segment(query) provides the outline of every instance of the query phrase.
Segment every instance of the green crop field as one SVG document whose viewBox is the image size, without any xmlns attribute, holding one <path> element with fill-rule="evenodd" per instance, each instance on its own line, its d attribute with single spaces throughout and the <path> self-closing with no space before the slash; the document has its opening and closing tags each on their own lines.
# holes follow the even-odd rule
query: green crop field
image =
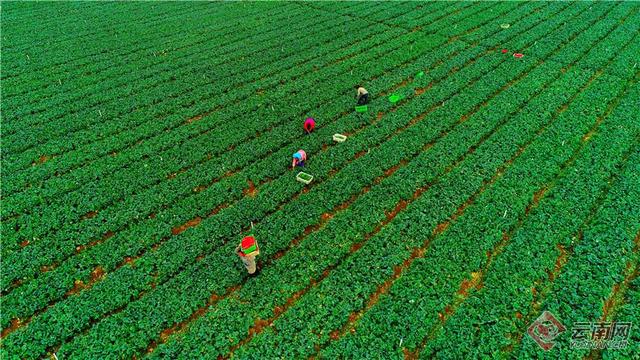
<svg viewBox="0 0 640 360">
<path fill-rule="evenodd" d="M 0 359 L 346 359 L 487 358 L 640 359 L 640 2 L 71 2 L 6 2 L 1 2 L 1 182 Z M 259 241 L 258 273 L 250 277 L 233 249 L 249 233 Z M 297 181 L 291 155 L 301 148 L 309 156 L 302 170 L 314 177 L 309 184 Z M 370 91 L 368 108 L 356 112 L 356 84 Z M 316 119 L 316 130 L 305 136 L 302 126 L 308 116 Z M 334 133 L 347 136 L 344 142 L 333 141 Z"/>
</svg>

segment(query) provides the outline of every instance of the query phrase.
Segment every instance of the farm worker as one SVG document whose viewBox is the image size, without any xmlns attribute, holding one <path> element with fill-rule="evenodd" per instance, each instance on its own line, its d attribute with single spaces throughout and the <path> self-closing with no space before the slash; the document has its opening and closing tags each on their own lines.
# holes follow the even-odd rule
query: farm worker
<svg viewBox="0 0 640 360">
<path fill-rule="evenodd" d="M 307 134 L 310 134 L 313 130 L 315 126 L 315 120 L 312 118 L 307 118 L 304 123 L 303 127 Z"/>
<path fill-rule="evenodd" d="M 300 167 L 304 166 L 304 162 L 307 159 L 306 154 L 304 150 L 298 150 L 297 152 L 293 154 L 292 167 L 292 169 L 296 167 L 296 166 L 300 166 Z"/>
<path fill-rule="evenodd" d="M 368 91 L 363 87 L 359 85 L 354 86 L 357 90 L 357 96 L 356 94 L 357 101 L 357 105 L 364 105 L 368 103 Z"/>
<path fill-rule="evenodd" d="M 251 275 L 255 275 L 257 270 L 256 261 L 256 257 L 259 253 L 259 248 L 257 243 L 254 237 L 250 235 L 245 237 L 241 242 L 235 249 L 236 254 L 240 257 L 250 276 Z"/>
</svg>

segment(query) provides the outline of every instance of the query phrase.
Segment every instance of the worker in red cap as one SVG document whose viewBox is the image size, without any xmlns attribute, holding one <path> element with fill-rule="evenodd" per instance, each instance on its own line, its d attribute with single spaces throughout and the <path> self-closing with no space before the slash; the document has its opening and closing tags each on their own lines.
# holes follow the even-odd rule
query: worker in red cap
<svg viewBox="0 0 640 360">
<path fill-rule="evenodd" d="M 256 256 L 259 255 L 259 248 L 254 236 L 250 235 L 243 238 L 241 242 L 235 249 L 236 254 L 240 257 L 249 274 L 253 276 L 258 274 L 257 273 Z"/>
<path fill-rule="evenodd" d="M 315 125 L 315 121 L 314 119 L 310 117 L 305 120 L 303 127 L 306 133 L 306 134 L 310 134 L 314 129 Z"/>
<path fill-rule="evenodd" d="M 304 150 L 300 150 L 293 154 L 292 166 L 292 170 L 293 169 L 297 166 L 303 167 L 305 162 L 307 158 L 306 153 Z"/>
</svg>

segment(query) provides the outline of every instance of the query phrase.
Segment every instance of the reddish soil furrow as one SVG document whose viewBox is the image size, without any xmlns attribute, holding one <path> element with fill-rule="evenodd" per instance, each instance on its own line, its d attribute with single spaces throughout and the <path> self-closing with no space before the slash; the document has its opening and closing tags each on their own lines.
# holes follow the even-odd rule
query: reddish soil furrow
<svg viewBox="0 0 640 360">
<path fill-rule="evenodd" d="M 384 172 L 384 176 L 379 177 L 374 180 L 374 184 L 378 184 L 385 178 L 390 176 L 395 173 L 398 169 L 405 166 L 408 162 L 407 160 L 402 160 L 400 163 L 388 169 Z"/>
<path fill-rule="evenodd" d="M 192 227 L 199 225 L 202 220 L 202 218 L 198 216 L 177 227 L 174 227 L 171 231 L 172 235 L 178 235 L 180 234 L 189 228 Z"/>
<path fill-rule="evenodd" d="M 210 113 L 211 112 L 207 112 L 203 113 L 187 119 L 184 124 L 188 124 L 199 121 L 200 120 L 204 117 L 209 115 Z"/>
<path fill-rule="evenodd" d="M 569 254 L 566 248 L 561 244 L 557 244 L 556 247 L 559 251 L 559 255 L 554 265 L 553 269 L 547 270 L 548 276 L 548 281 L 553 282 L 567 263 Z"/>
<path fill-rule="evenodd" d="M 477 289 L 481 287 L 482 278 L 482 274 L 479 272 L 472 272 L 470 275 L 470 279 L 463 280 L 457 293 L 460 296 L 464 298 L 468 297 L 470 288 L 475 288 Z"/>
<path fill-rule="evenodd" d="M 609 296 L 603 305 L 603 314 L 600 321 L 608 321 L 615 317 L 616 311 L 623 302 L 624 300 L 624 295 L 630 284 L 639 274 L 640 270 L 640 266 L 637 259 L 634 261 L 628 262 L 626 266 L 625 273 L 626 274 L 622 282 L 614 285 Z M 640 230 L 634 239 L 635 245 L 633 251 L 636 255 L 639 251 L 640 247 Z"/>
<path fill-rule="evenodd" d="M 41 155 L 38 159 L 33 162 L 32 161 L 32 166 L 35 166 L 43 164 L 48 161 L 55 157 L 56 156 L 50 155 Z"/>
<path fill-rule="evenodd" d="M 414 91 L 415 95 L 418 96 L 416 95 L 421 95 L 426 91 L 427 91 L 429 87 L 424 87 L 426 88 L 416 88 Z"/>
<path fill-rule="evenodd" d="M 114 232 L 109 231 L 103 235 L 100 239 L 94 240 L 92 241 L 86 245 L 80 245 L 76 247 L 76 253 L 80 253 L 86 249 L 94 246 L 97 245 L 114 236 Z"/>
<path fill-rule="evenodd" d="M 199 308 L 185 320 L 166 329 L 161 332 L 157 341 L 155 339 L 147 348 L 146 353 L 149 354 L 153 352 L 157 347 L 159 345 L 166 342 L 170 337 L 175 335 L 175 334 L 184 332 L 190 323 L 203 316 L 212 305 L 236 292 L 242 285 L 236 285 L 227 289 L 223 295 L 212 294 L 207 301 L 205 305 Z"/>
<path fill-rule="evenodd" d="M 81 220 L 90 219 L 95 217 L 98 213 L 98 211 L 89 211 L 81 217 Z"/>
<path fill-rule="evenodd" d="M 361 151 L 356 154 L 355 153 L 354 159 L 357 159 L 361 157 L 367 153 L 367 150 L 363 150 Z"/>
<path fill-rule="evenodd" d="M 253 181 L 249 180 L 247 180 L 248 186 L 248 188 L 244 190 L 243 191 L 244 196 L 253 197 L 255 197 L 256 196 L 258 192 Z"/>
<path fill-rule="evenodd" d="M 102 267 L 98 266 L 91 272 L 89 281 L 85 284 L 82 280 L 74 280 L 74 287 L 65 293 L 64 298 L 74 295 L 80 292 L 80 291 L 93 285 L 104 277 L 105 273 Z M 37 311 L 31 316 L 24 320 L 17 318 L 11 320 L 11 325 L 3 330 L 0 336 L 1 339 L 22 327 L 26 326 L 36 317 L 55 305 L 58 301 L 51 301 L 47 306 Z"/>
<path fill-rule="evenodd" d="M 23 323 L 20 319 L 16 318 L 11 320 L 10 326 L 2 330 L 0 334 L 0 339 L 4 338 L 9 334 L 20 328 L 28 323 L 28 321 L 27 321 Z"/>
</svg>

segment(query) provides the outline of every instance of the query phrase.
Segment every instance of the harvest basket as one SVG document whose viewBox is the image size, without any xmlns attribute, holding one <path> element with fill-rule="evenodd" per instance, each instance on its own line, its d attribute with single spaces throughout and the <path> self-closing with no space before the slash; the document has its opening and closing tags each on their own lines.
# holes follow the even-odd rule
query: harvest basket
<svg viewBox="0 0 640 360">
<path fill-rule="evenodd" d="M 388 97 L 390 98 L 388 98 L 391 103 L 395 103 L 401 100 L 401 96 L 396 94 L 393 94 Z"/>
<path fill-rule="evenodd" d="M 255 256 L 259 255 L 259 250 L 257 242 L 252 234 L 248 236 L 244 237 L 241 243 L 241 250 L 245 257 L 246 256 Z"/>
<path fill-rule="evenodd" d="M 363 113 L 368 111 L 368 106 L 366 105 L 362 105 L 360 106 L 356 106 L 355 108 L 356 112 Z"/>
<path fill-rule="evenodd" d="M 296 180 L 305 184 L 308 184 L 312 182 L 313 178 L 313 176 L 309 174 L 303 172 L 299 172 L 296 176 Z"/>
<path fill-rule="evenodd" d="M 503 29 L 508 29 L 510 26 L 510 24 L 506 23 L 504 23 L 499 26 Z"/>
<path fill-rule="evenodd" d="M 333 140 L 337 142 L 343 142 L 348 138 L 344 135 L 340 134 L 337 133 L 333 135 Z"/>
<path fill-rule="evenodd" d="M 419 78 L 424 76 L 424 71 L 420 71 L 416 76 L 416 78 Z"/>
</svg>

